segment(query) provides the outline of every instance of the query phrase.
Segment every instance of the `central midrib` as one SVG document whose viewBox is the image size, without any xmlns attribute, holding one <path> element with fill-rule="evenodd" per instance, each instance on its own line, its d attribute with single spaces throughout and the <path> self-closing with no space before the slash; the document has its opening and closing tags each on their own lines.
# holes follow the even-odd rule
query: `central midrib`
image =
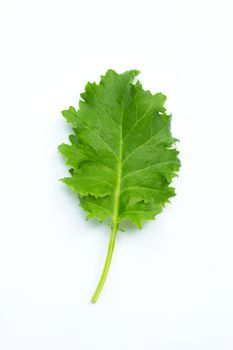
<svg viewBox="0 0 233 350">
<path fill-rule="evenodd" d="M 119 219 L 119 207 L 121 190 L 122 172 L 123 145 L 123 138 L 122 129 L 124 110 L 124 100 L 122 104 L 121 118 L 120 122 L 119 143 L 119 148 L 118 163 L 117 172 L 116 185 L 113 204 L 113 209 L 112 228 L 110 238 L 107 255 L 102 273 L 98 284 L 93 296 L 91 300 L 92 304 L 96 302 L 102 289 L 106 279 L 111 262 L 113 252 L 117 233 L 118 229 Z M 127 92 L 127 88 L 125 94 L 125 96 Z"/>
<path fill-rule="evenodd" d="M 119 206 L 121 189 L 122 169 L 122 163 L 123 147 L 122 128 L 123 119 L 124 109 L 124 102 L 123 102 L 121 115 L 119 139 L 119 147 L 118 166 L 117 173 L 116 186 L 114 198 L 113 211 L 113 221 L 112 219 L 113 229 L 114 227 L 117 232 L 118 226 L 119 210 Z"/>
</svg>

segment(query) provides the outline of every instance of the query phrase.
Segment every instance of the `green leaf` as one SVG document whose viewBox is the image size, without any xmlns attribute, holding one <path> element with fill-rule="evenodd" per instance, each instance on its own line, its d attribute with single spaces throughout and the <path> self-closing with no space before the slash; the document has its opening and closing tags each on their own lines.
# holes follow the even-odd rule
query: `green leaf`
<svg viewBox="0 0 233 350">
<path fill-rule="evenodd" d="M 153 94 L 143 89 L 138 80 L 135 84 L 135 78 L 140 72 L 135 70 L 119 74 L 112 70 L 108 70 L 105 76 L 102 76 L 99 84 L 89 82 L 81 96 L 78 111 L 73 106 L 63 112 L 63 116 L 72 125 L 74 132 L 70 137 L 71 145 L 61 144 L 58 149 L 66 159 L 67 165 L 71 166 L 71 176 L 63 179 L 66 184 L 79 194 L 81 207 L 88 213 L 87 218 L 97 218 L 100 222 L 110 218 L 112 229 L 108 253 L 100 282 L 91 302 L 96 301 L 105 281 L 110 263 L 117 232 L 122 221 L 129 220 L 140 228 L 144 221 L 154 219 L 162 210 L 169 198 L 175 195 L 174 189 L 170 186 L 172 179 L 176 176 L 180 166 L 178 152 L 173 145 L 177 140 L 173 138 L 170 130 L 171 122 L 171 115 L 167 115 L 164 105 L 166 98 L 162 93 Z"/>
</svg>

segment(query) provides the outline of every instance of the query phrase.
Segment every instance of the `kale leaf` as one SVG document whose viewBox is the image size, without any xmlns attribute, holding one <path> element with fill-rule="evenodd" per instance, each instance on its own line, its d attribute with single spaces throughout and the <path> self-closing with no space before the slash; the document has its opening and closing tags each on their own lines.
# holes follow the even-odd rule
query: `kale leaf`
<svg viewBox="0 0 233 350">
<path fill-rule="evenodd" d="M 81 207 L 88 213 L 87 218 L 97 218 L 100 222 L 111 219 L 111 232 L 109 246 L 104 268 L 98 285 L 91 302 L 96 302 L 106 279 L 112 256 L 116 235 L 123 221 L 129 220 L 134 224 L 141 228 L 144 221 L 154 219 L 162 210 L 169 198 L 175 195 L 174 188 L 170 186 L 171 181 L 177 174 L 180 164 L 175 146 L 176 139 L 172 137 L 170 129 L 171 121 L 171 115 L 167 115 L 164 105 L 166 98 L 162 93 L 153 94 L 149 91 L 144 91 L 139 81 L 135 82 L 135 78 L 140 72 L 136 70 L 127 71 L 121 75 L 112 70 L 108 70 L 105 76 L 102 76 L 99 84 L 88 82 L 81 96 L 78 110 L 72 107 L 62 112 L 67 122 L 72 125 L 74 132 L 70 137 L 70 144 L 62 144 L 58 147 L 60 152 L 66 159 L 66 164 L 70 166 L 70 176 L 61 180 L 78 194 Z"/>
</svg>

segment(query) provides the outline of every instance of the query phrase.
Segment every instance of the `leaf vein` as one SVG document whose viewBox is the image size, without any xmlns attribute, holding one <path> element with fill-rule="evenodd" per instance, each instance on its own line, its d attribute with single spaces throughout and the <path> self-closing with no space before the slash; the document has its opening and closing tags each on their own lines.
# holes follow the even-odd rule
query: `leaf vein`
<svg viewBox="0 0 233 350">
<path fill-rule="evenodd" d="M 159 190 L 151 187 L 143 186 L 130 186 L 125 188 L 124 188 L 121 193 L 127 190 L 136 189 L 147 189 L 157 192 L 162 193 L 163 191 L 164 190 Z"/>
<path fill-rule="evenodd" d="M 147 114 L 151 108 L 153 102 L 152 100 L 149 106 L 146 110 L 142 117 L 138 119 L 127 135 L 125 137 L 123 140 L 124 142 L 136 127 L 141 120 L 147 116 Z"/>
<path fill-rule="evenodd" d="M 108 115 L 111 120 L 119 127 L 121 126 L 114 120 L 109 112 L 103 108 L 103 106 L 99 103 L 97 98 L 92 88 L 91 84 L 89 85 L 94 98 L 98 107 L 107 115 Z"/>
<path fill-rule="evenodd" d="M 170 163 L 175 161 L 171 160 L 169 161 L 157 162 L 152 164 L 148 166 L 143 168 L 137 169 L 134 171 L 127 174 L 122 177 L 122 179 L 128 178 L 127 177 L 132 175 L 138 172 L 140 172 L 148 169 L 154 166 L 164 164 Z"/>
<path fill-rule="evenodd" d="M 87 124 L 86 124 L 82 121 L 79 120 L 84 127 L 99 138 L 102 142 L 103 143 L 107 146 L 112 153 L 113 153 L 117 160 L 118 162 L 118 156 L 110 146 L 107 142 L 106 144 L 106 140 L 105 142 L 104 139 L 93 130 L 89 128 Z"/>
<path fill-rule="evenodd" d="M 160 133 L 167 125 L 166 123 L 159 131 L 146 140 L 146 141 L 139 145 L 130 152 L 124 160 L 123 163 L 124 165 L 127 159 L 128 161 L 129 156 L 130 158 L 132 154 L 137 150 L 142 147 L 146 144 L 152 139 Z"/>
</svg>

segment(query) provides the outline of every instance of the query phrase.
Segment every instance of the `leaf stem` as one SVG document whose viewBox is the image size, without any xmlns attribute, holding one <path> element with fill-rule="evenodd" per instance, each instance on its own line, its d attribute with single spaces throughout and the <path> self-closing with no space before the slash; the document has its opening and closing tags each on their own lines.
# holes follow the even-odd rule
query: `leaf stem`
<svg viewBox="0 0 233 350">
<path fill-rule="evenodd" d="M 122 169 L 122 165 L 123 149 L 122 125 L 124 110 L 124 104 L 123 102 L 122 107 L 119 138 L 119 151 L 118 168 L 116 182 L 116 187 L 114 196 L 113 207 L 112 229 L 109 243 L 108 250 L 104 266 L 99 282 L 93 296 L 91 300 L 92 304 L 96 302 L 100 294 L 105 282 L 108 272 L 110 265 L 115 244 L 115 241 L 118 229 L 119 217 L 120 192 L 121 192 Z"/>
<path fill-rule="evenodd" d="M 113 224 L 108 247 L 108 250 L 104 266 L 99 282 L 95 291 L 92 297 L 91 302 L 92 303 L 96 303 L 101 292 L 108 274 L 108 273 L 112 258 L 112 255 L 114 250 L 116 235 L 117 235 L 118 225 L 116 222 L 115 224 Z"/>
</svg>

